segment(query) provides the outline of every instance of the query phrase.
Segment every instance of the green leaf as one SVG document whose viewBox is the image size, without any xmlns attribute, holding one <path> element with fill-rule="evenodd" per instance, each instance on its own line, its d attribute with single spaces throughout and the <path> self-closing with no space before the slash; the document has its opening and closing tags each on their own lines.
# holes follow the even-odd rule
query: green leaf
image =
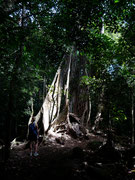
<svg viewBox="0 0 135 180">
<path fill-rule="evenodd" d="M 26 46 L 24 46 L 24 52 L 26 52 Z"/>
<path fill-rule="evenodd" d="M 120 1 L 118 0 L 114 0 L 114 3 L 118 3 Z"/>
</svg>

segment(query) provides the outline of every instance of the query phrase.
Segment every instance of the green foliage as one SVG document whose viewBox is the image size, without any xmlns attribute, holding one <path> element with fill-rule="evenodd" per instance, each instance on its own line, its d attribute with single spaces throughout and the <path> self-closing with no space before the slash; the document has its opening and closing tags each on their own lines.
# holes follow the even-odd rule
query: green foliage
<svg viewBox="0 0 135 180">
<path fill-rule="evenodd" d="M 93 91 L 95 88 L 95 90 L 100 87 L 102 86 L 103 80 L 99 78 L 100 79 L 96 79 L 96 78 L 94 75 L 93 77 L 83 76 L 81 80 L 81 83 L 86 85 L 92 87 Z"/>
<path fill-rule="evenodd" d="M 127 119 L 126 115 L 125 115 L 123 110 L 116 110 L 116 108 L 115 106 L 112 110 L 112 120 L 114 124 L 119 124 L 117 123 L 121 124 L 122 122 L 127 120 Z"/>
<path fill-rule="evenodd" d="M 86 57 L 85 67 L 87 72 L 85 76 L 81 77 L 81 86 L 88 86 L 92 99 L 92 111 L 96 112 L 99 97 L 104 87 L 104 102 L 107 112 L 108 108 L 112 109 L 111 113 L 112 121 L 116 124 L 122 125 L 126 121 L 130 121 L 131 119 L 130 113 L 131 103 L 130 95 L 131 89 L 135 89 L 135 74 L 134 70 L 135 66 L 135 47 L 134 34 L 135 30 L 134 17 L 134 3 L 126 0 L 121 1 L 117 0 L 110 1 L 98 0 L 86 1 L 88 0 L 66 0 L 56 0 L 40 1 L 36 0 L 34 1 L 11 1 L 7 3 L 6 1 L 1 1 L 0 6 L 0 64 L 0 91 L 1 95 L 0 100 L 0 110 L 3 121 L 6 119 L 6 113 L 9 107 L 10 96 L 12 98 L 13 107 L 11 110 L 16 120 L 21 119 L 19 122 L 28 120 L 31 110 L 30 109 L 30 99 L 34 98 L 34 106 L 35 114 L 39 109 L 43 101 L 44 87 L 44 79 L 46 83 L 45 87 L 54 88 L 49 86 L 52 82 L 52 80 L 59 65 L 63 58 L 64 54 L 68 53 L 71 46 L 76 46 L 78 59 L 81 56 Z M 104 34 L 100 34 L 104 23 L 105 30 Z M 49 88 L 45 88 L 45 92 L 47 92 Z"/>
<path fill-rule="evenodd" d="M 117 107 L 113 107 L 111 111 L 111 115 L 110 119 L 111 117 L 111 122 L 113 127 L 116 131 L 117 133 L 121 135 L 125 135 L 129 134 L 128 131 L 130 131 L 129 127 L 130 123 L 128 123 L 128 118 L 124 111 L 125 110 L 118 109 Z"/>
<path fill-rule="evenodd" d="M 135 77 L 134 70 L 126 65 L 124 62 L 120 71 L 121 75 L 122 74 L 126 81 L 129 87 L 135 87 Z"/>
<path fill-rule="evenodd" d="M 118 3 L 120 1 L 118 0 L 114 0 L 115 3 Z"/>
</svg>

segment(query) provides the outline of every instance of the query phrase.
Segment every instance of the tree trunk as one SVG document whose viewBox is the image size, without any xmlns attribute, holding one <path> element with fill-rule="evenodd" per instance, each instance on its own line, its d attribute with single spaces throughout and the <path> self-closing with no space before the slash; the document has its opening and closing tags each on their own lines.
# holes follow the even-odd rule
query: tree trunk
<svg viewBox="0 0 135 180">
<path fill-rule="evenodd" d="M 56 131 L 57 127 L 60 127 L 60 124 L 64 123 L 69 131 L 71 128 L 74 132 L 72 125 L 70 118 L 71 118 L 70 113 L 75 114 L 74 118 L 77 117 L 84 122 L 85 120 L 85 126 L 89 121 L 91 108 L 89 104 L 90 103 L 89 94 L 87 97 L 88 91 L 87 87 L 81 86 L 80 85 L 80 81 L 82 76 L 85 75 L 85 59 L 79 56 L 76 49 L 72 49 L 72 52 L 70 52 L 70 55 L 65 55 L 64 60 L 59 67 L 52 84 L 46 96 L 42 106 L 39 112 L 36 116 L 36 120 L 37 122 L 41 120 L 42 120 L 44 128 L 44 132 L 47 132 L 49 129 L 53 131 Z M 41 115 L 43 115 L 42 117 L 41 119 Z M 76 123 L 78 123 L 77 120 Z"/>
<path fill-rule="evenodd" d="M 99 102 L 97 110 L 97 112 L 93 127 L 92 126 L 92 130 L 94 130 L 94 131 L 99 128 L 99 124 L 102 120 L 102 116 L 101 118 L 102 114 L 103 107 L 104 105 L 103 106 L 104 92 L 104 84 L 101 89 L 100 97 L 99 98 Z M 102 17 L 101 19 L 102 21 L 101 34 L 104 34 L 104 18 Z"/>
<path fill-rule="evenodd" d="M 49 127 L 51 122 L 55 121 L 55 119 L 57 119 L 59 115 L 61 100 L 61 96 L 62 90 L 60 79 L 61 71 L 61 67 L 62 63 L 59 67 L 54 79 L 48 92 L 46 96 L 42 106 L 39 112 L 36 116 L 36 121 L 37 123 L 40 119 L 41 118 L 41 114 L 43 115 L 42 122 L 43 122 L 44 132 L 46 132 L 47 131 Z"/>
<path fill-rule="evenodd" d="M 44 75 L 43 80 L 43 96 L 42 94 L 43 98 L 43 102 L 44 101 L 46 93 L 46 79 Z"/>
<path fill-rule="evenodd" d="M 132 89 L 132 96 L 131 94 L 132 100 L 132 107 L 131 111 L 132 115 L 132 144 L 134 144 L 135 142 L 135 127 L 134 114 L 134 96 L 133 87 Z"/>
<path fill-rule="evenodd" d="M 70 130 L 72 127 L 72 126 L 70 122 L 69 115 L 69 87 L 70 77 L 71 65 L 72 59 L 72 55 L 70 52 L 69 63 L 67 76 L 66 89 L 65 90 L 66 100 L 65 104 L 66 102 L 67 112 L 67 120 L 69 128 Z"/>
<path fill-rule="evenodd" d="M 91 114 L 91 98 L 89 94 L 89 101 L 88 106 L 89 104 L 88 116 L 87 120 L 86 127 L 89 128 L 90 124 L 89 125 Z"/>
<path fill-rule="evenodd" d="M 102 111 L 104 107 L 103 101 L 104 97 L 104 85 L 101 90 L 99 101 L 98 108 L 97 107 L 97 112 L 93 127 L 92 126 L 92 130 L 94 130 L 94 131 L 99 128 L 99 124 L 102 120 Z"/>
<path fill-rule="evenodd" d="M 9 158 L 10 154 L 10 141 L 16 137 L 17 131 L 17 123 L 15 115 L 17 105 L 16 101 L 17 101 L 16 97 L 18 89 L 18 84 L 19 80 L 18 77 L 19 71 L 18 71 L 20 67 L 21 61 L 23 51 L 24 43 L 23 45 L 24 38 L 20 45 L 19 50 L 17 51 L 14 65 L 10 82 L 9 87 L 9 95 L 8 104 L 7 115 L 5 125 L 6 132 L 5 137 L 5 160 L 7 160 Z M 24 24 L 23 20 L 24 12 L 24 8 L 23 6 L 22 13 L 22 17 L 21 28 L 23 29 Z"/>
<path fill-rule="evenodd" d="M 6 157 L 8 158 L 9 157 L 10 141 L 16 137 L 17 131 L 17 125 L 15 114 L 17 105 L 16 102 L 17 101 L 16 98 L 17 93 L 18 89 L 18 69 L 20 64 L 20 60 L 22 55 L 22 49 L 20 46 L 20 52 L 18 53 L 18 57 L 16 59 L 14 67 L 13 72 L 10 83 L 10 87 L 8 104 L 7 114 L 6 123 L 5 121 L 6 134 L 5 141 L 6 145 L 5 150 L 6 148 L 6 155 L 7 153 Z"/>
</svg>

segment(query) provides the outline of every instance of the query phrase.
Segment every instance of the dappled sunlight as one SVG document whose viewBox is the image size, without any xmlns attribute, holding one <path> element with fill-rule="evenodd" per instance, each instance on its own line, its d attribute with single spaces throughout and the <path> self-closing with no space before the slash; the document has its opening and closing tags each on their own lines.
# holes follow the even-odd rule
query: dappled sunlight
<svg viewBox="0 0 135 180">
<path fill-rule="evenodd" d="M 122 166 L 120 161 L 122 157 L 121 155 L 122 151 L 118 150 L 112 146 L 112 147 L 107 143 L 107 139 L 102 137 L 102 135 L 98 135 L 88 132 L 88 140 L 84 137 L 80 139 L 73 138 L 69 135 L 65 133 L 66 134 L 59 134 L 54 132 L 50 130 L 44 140 L 39 146 L 38 152 L 40 156 L 34 157 L 30 157 L 28 147 L 20 145 L 22 144 L 17 143 L 11 151 L 11 156 L 8 163 L 8 175 L 12 176 L 12 172 L 16 172 L 15 178 L 18 178 L 23 175 L 30 179 L 33 178 L 32 174 L 35 176 L 42 177 L 44 173 L 48 176 L 48 175 L 53 178 L 56 177 L 63 178 L 66 176 L 67 179 L 72 177 L 76 180 L 80 177 L 82 178 L 91 178 L 89 177 L 97 178 L 101 177 L 104 178 L 108 178 L 112 177 L 115 179 L 117 175 L 121 172 L 121 177 L 127 176 L 127 170 Z M 117 170 L 118 166 L 120 168 L 118 172 Z M 131 174 L 133 173 L 133 169 L 130 173 Z M 30 170 L 28 174 L 28 169 Z M 7 177 L 6 175 L 3 177 Z M 39 174 L 40 171 L 40 176 Z"/>
<path fill-rule="evenodd" d="M 135 179 L 135 68 L 135 43 L 134 39 L 135 35 L 135 2 L 126 0 L 95 0 L 87 1 L 79 0 L 17 1 L 8 0 L 0 2 L 0 114 L 0 179 L 7 179 L 31 180 L 45 178 L 63 180 L 93 180 L 97 179 L 112 180 L 131 180 Z"/>
</svg>

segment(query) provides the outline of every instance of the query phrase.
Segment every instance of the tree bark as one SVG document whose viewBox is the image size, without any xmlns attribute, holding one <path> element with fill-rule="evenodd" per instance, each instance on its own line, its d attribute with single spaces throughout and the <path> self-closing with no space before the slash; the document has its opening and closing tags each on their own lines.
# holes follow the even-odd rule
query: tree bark
<svg viewBox="0 0 135 180">
<path fill-rule="evenodd" d="M 98 108 L 97 107 L 97 112 L 93 127 L 92 126 L 92 130 L 94 130 L 94 131 L 99 128 L 99 124 L 102 120 L 102 111 L 104 107 L 103 101 L 104 97 L 104 85 L 101 90 L 99 101 Z"/>
<path fill-rule="evenodd" d="M 25 38 L 23 38 L 21 43 L 17 52 L 15 60 L 14 65 L 10 82 L 9 87 L 9 95 L 8 104 L 7 115 L 5 123 L 6 134 L 5 137 L 5 160 L 7 160 L 9 158 L 10 154 L 10 141 L 16 137 L 17 131 L 17 123 L 15 115 L 17 103 L 16 95 L 18 90 L 18 84 L 19 80 L 18 78 L 19 70 L 21 62 L 22 55 L 23 51 L 24 43 L 23 43 Z M 22 13 L 22 17 L 21 28 L 23 29 L 24 24 L 23 19 L 24 13 L 24 8 L 23 6 Z"/>
<path fill-rule="evenodd" d="M 51 123 L 57 119 L 59 115 L 60 110 L 61 98 L 62 89 L 60 80 L 61 72 L 61 68 L 62 62 L 58 69 L 53 81 L 47 94 L 45 98 L 42 106 L 39 112 L 36 116 L 36 121 L 37 123 L 40 119 L 41 118 L 41 114 L 43 115 L 42 122 L 43 122 L 44 132 L 48 131 L 48 129 Z"/>
<path fill-rule="evenodd" d="M 72 124 L 70 121 L 70 113 L 74 114 L 78 117 L 84 119 L 85 117 L 85 125 L 88 124 L 90 116 L 91 106 L 89 105 L 90 101 L 89 96 L 85 95 L 89 92 L 87 87 L 82 87 L 80 84 L 81 76 L 85 75 L 85 63 L 84 58 L 78 56 L 77 54 L 77 50 L 73 47 L 72 50 L 69 55 L 65 55 L 64 60 L 61 64 L 55 76 L 52 84 L 46 96 L 42 106 L 39 112 L 36 116 L 36 121 L 38 122 L 41 118 L 43 123 L 44 128 L 44 132 L 48 132 L 49 129 L 53 131 L 56 131 L 57 127 L 60 127 L 62 123 L 66 125 L 68 130 L 73 130 Z M 85 97 L 80 97 L 83 95 Z M 42 119 L 41 115 L 43 115 Z"/>
<path fill-rule="evenodd" d="M 132 89 L 132 96 L 131 94 L 132 102 L 132 106 L 131 110 L 132 118 L 132 144 L 134 144 L 135 142 L 135 126 L 134 113 L 134 96 L 133 87 Z"/>
<path fill-rule="evenodd" d="M 65 91 L 66 95 L 66 100 L 65 104 L 66 102 L 67 112 L 67 120 L 69 128 L 70 130 L 72 127 L 72 126 L 69 119 L 69 87 L 70 77 L 71 65 L 72 59 L 72 55 L 70 52 L 69 63 L 67 76 L 66 89 Z"/>
<path fill-rule="evenodd" d="M 89 107 L 88 116 L 86 125 L 87 129 L 90 125 L 89 122 L 90 122 L 91 112 L 91 98 L 89 94 L 89 103 L 88 101 L 89 105 L 88 103 Z"/>
</svg>

